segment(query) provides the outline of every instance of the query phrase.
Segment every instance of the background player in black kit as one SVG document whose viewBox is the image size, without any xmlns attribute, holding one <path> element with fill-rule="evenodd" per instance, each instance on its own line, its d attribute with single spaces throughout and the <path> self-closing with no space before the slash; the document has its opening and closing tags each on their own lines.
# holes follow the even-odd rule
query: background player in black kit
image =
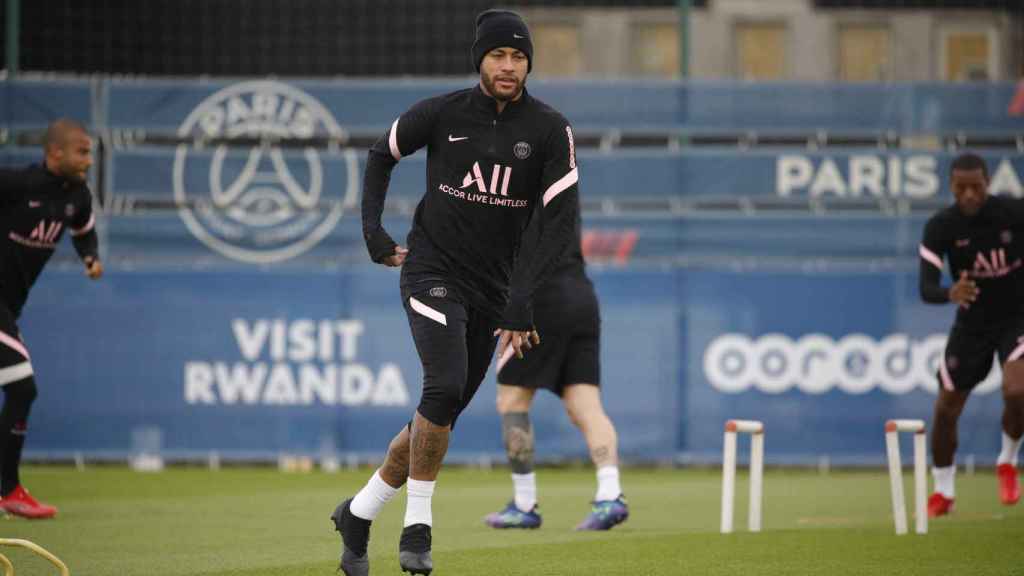
<svg viewBox="0 0 1024 576">
<path fill-rule="evenodd" d="M 537 503 L 536 477 L 533 468 L 534 434 L 528 413 L 537 389 L 546 389 L 560 396 L 569 418 L 583 434 L 597 472 L 598 486 L 590 513 L 576 528 L 580 530 L 607 530 L 628 519 L 628 506 L 622 495 L 619 477 L 616 430 L 603 408 L 600 396 L 600 312 L 594 288 L 586 274 L 580 239 L 580 221 L 577 213 L 574 242 L 569 246 L 557 270 L 537 292 L 534 299 L 535 324 L 545 340 L 522 359 L 516 358 L 510 349 L 498 357 L 497 365 L 498 375 L 497 409 L 502 419 L 503 440 L 512 470 L 514 497 L 504 510 L 487 515 L 484 522 L 493 528 L 539 528 L 542 522 Z M 527 233 L 524 250 L 539 238 L 532 225 Z"/>
<path fill-rule="evenodd" d="M 371 522 L 402 485 L 407 484 L 407 509 L 398 551 L 402 570 L 420 574 L 431 573 L 431 498 L 454 422 L 473 397 L 489 365 L 497 342 L 502 349 L 510 345 L 517 355 L 538 341 L 531 310 L 532 294 L 558 262 L 572 238 L 577 211 L 577 171 L 571 127 L 561 114 L 528 94 L 524 87 L 533 52 L 529 29 L 516 13 L 491 9 L 479 15 L 472 57 L 481 79 L 478 86 L 421 101 L 400 116 L 370 151 L 365 173 L 362 211 L 364 237 L 372 260 L 390 266 L 402 266 L 401 294 L 424 373 L 423 392 L 412 422 L 391 441 L 385 461 L 360 492 L 337 507 L 332 517 L 343 540 L 341 567 L 348 576 L 369 574 L 366 548 Z M 406 249 L 396 244 L 381 226 L 381 214 L 391 170 L 401 158 L 427 147 L 427 189 L 417 208 Z M 537 208 L 541 237 L 532 254 L 519 253 L 522 233 Z"/>
<path fill-rule="evenodd" d="M 932 440 L 934 491 L 928 502 L 929 517 L 941 516 L 952 511 L 954 500 L 955 453 L 957 445 L 957 422 L 971 390 L 988 375 L 996 353 L 1002 365 L 1004 409 L 1002 420 L 1002 448 L 997 461 L 1000 498 L 1005 505 L 1014 505 L 1020 497 L 1016 468 L 1024 427 L 1024 273 L 1021 269 L 1024 256 L 1024 199 L 988 197 L 988 172 L 984 160 L 974 154 L 964 154 L 955 159 L 951 167 L 951 188 L 956 200 L 955 204 L 935 214 L 927 223 L 920 249 L 920 287 L 922 298 L 929 303 L 955 302 L 959 307 L 938 374 L 940 385 L 935 407 Z M 951 277 L 958 279 L 951 288 L 940 286 L 944 255 L 949 264 Z"/>
<path fill-rule="evenodd" d="M 32 286 L 53 253 L 65 230 L 70 231 L 75 249 L 85 263 L 87 276 L 98 279 L 103 271 L 98 254 L 91 195 L 85 181 L 92 162 L 91 141 L 84 127 L 74 120 L 62 119 L 50 124 L 44 138 L 44 163 L 19 170 L 0 169 L 0 203 L 3 207 L 0 258 L 0 383 L 5 392 L 3 408 L 0 412 L 0 508 L 9 513 L 30 518 L 48 518 L 56 515 L 56 508 L 37 502 L 20 484 L 19 467 L 30 408 L 37 393 L 30 356 L 16 323 Z"/>
</svg>

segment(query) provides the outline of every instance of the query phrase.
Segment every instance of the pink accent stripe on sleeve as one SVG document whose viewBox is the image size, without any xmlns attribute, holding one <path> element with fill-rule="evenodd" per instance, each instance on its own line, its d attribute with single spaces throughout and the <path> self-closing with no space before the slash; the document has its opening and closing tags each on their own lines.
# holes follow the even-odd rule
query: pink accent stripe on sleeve
<svg viewBox="0 0 1024 576">
<path fill-rule="evenodd" d="M 543 196 L 543 205 L 545 206 L 558 195 L 562 192 L 578 182 L 578 168 L 574 168 L 560 179 L 551 185 L 545 192 Z"/>
<path fill-rule="evenodd" d="M 1007 362 L 1014 361 L 1021 359 L 1024 355 L 1024 343 L 1021 343 L 1014 349 L 1007 359 Z"/>
<path fill-rule="evenodd" d="M 941 271 L 944 267 L 942 258 L 927 248 L 923 244 L 919 246 L 919 251 L 920 257 L 934 265 Z"/>
<path fill-rule="evenodd" d="M 70 233 L 74 236 L 79 236 L 83 235 L 87 233 L 93 229 L 95 224 L 95 215 L 91 214 L 89 219 L 85 225 L 78 229 L 72 228 Z"/>
<path fill-rule="evenodd" d="M 27 349 L 20 340 L 10 335 L 0 331 L 0 343 L 2 343 L 13 349 L 19 353 L 27 360 L 31 360 Z"/>
<path fill-rule="evenodd" d="M 392 156 L 396 161 L 400 161 L 402 156 L 398 145 L 397 136 L 397 128 L 399 119 L 396 119 L 391 127 L 389 135 L 389 145 Z"/>
</svg>

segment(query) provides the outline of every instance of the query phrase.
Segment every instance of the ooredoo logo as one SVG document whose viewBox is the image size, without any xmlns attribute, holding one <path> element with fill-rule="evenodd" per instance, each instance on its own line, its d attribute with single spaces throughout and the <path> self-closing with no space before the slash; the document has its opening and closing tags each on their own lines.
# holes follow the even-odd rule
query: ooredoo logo
<svg viewBox="0 0 1024 576">
<path fill-rule="evenodd" d="M 348 148 L 339 153 L 344 177 L 337 168 L 329 173 L 341 181 L 327 178 L 321 152 L 311 146 L 285 150 L 278 143 L 282 140 L 300 140 L 314 137 L 341 138 L 343 131 L 329 111 L 311 95 L 290 85 L 272 81 L 254 81 L 231 85 L 207 97 L 191 112 L 178 129 L 179 137 L 217 143 L 206 150 L 184 144 L 177 147 L 173 175 L 175 196 L 181 218 L 194 236 L 212 249 L 232 259 L 255 263 L 270 263 L 292 258 L 312 248 L 334 230 L 345 209 L 355 205 L 358 197 L 358 162 L 355 152 Z M 249 146 L 229 145 L 233 139 L 245 142 Z"/>
<path fill-rule="evenodd" d="M 729 333 L 719 336 L 708 345 L 703 356 L 704 374 L 711 386 L 724 393 L 741 393 L 752 388 L 768 394 L 780 394 L 795 388 L 807 394 L 822 394 L 836 388 L 848 394 L 863 394 L 878 388 L 890 394 L 906 394 L 918 388 L 933 392 L 938 390 L 937 372 L 945 350 L 946 335 L 935 333 L 917 341 L 904 334 L 892 334 L 878 340 L 863 334 L 849 334 L 837 340 L 823 334 L 808 334 L 794 340 L 784 334 L 766 334 L 755 339 L 742 334 Z M 994 367 L 987 379 L 975 388 L 974 394 L 985 394 L 999 389 L 1001 379 L 998 367 Z"/>
</svg>

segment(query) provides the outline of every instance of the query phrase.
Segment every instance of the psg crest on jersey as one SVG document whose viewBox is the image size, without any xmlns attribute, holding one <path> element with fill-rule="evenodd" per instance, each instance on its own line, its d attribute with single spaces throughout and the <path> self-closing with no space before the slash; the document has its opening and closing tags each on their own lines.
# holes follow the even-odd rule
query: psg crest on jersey
<svg viewBox="0 0 1024 576">
<path fill-rule="evenodd" d="M 525 160 L 530 156 L 531 150 L 530 144 L 524 141 L 520 141 L 514 145 L 513 152 L 516 157 L 521 160 Z"/>
<path fill-rule="evenodd" d="M 188 116 L 178 129 L 178 137 L 211 144 L 201 147 L 180 144 L 176 152 L 173 175 L 175 198 L 181 218 L 194 236 L 215 251 L 235 260 L 256 263 L 269 263 L 290 259 L 314 247 L 335 228 L 345 209 L 356 205 L 358 194 L 358 162 L 355 152 L 349 149 L 329 153 L 300 143 L 309 138 L 341 138 L 344 133 L 331 113 L 311 95 L 288 84 L 272 81 L 253 81 L 231 85 L 205 98 Z M 297 146 L 283 147 L 281 141 L 298 142 Z"/>
<path fill-rule="evenodd" d="M 1000 235 L 1001 242 L 1004 244 L 1008 244 L 1012 243 L 1013 237 L 1013 233 L 1009 230 L 1003 230 Z"/>
</svg>

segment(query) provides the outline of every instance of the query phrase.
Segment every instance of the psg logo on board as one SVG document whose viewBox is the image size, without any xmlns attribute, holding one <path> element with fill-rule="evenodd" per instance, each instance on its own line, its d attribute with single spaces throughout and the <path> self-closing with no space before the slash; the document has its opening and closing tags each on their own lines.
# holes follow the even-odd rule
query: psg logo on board
<svg viewBox="0 0 1024 576">
<path fill-rule="evenodd" d="M 290 259 L 314 247 L 334 229 L 346 208 L 356 206 L 358 195 L 358 159 L 351 148 L 333 152 L 342 162 L 323 163 L 324 152 L 312 146 L 284 148 L 278 144 L 283 140 L 300 141 L 314 137 L 340 139 L 344 133 L 331 113 L 317 100 L 298 88 L 276 81 L 252 81 L 231 85 L 207 97 L 191 112 L 178 129 L 178 137 L 212 143 L 208 148 L 180 144 L 176 152 L 173 177 L 178 212 L 191 233 L 208 247 L 234 260 L 264 264 Z"/>
</svg>

